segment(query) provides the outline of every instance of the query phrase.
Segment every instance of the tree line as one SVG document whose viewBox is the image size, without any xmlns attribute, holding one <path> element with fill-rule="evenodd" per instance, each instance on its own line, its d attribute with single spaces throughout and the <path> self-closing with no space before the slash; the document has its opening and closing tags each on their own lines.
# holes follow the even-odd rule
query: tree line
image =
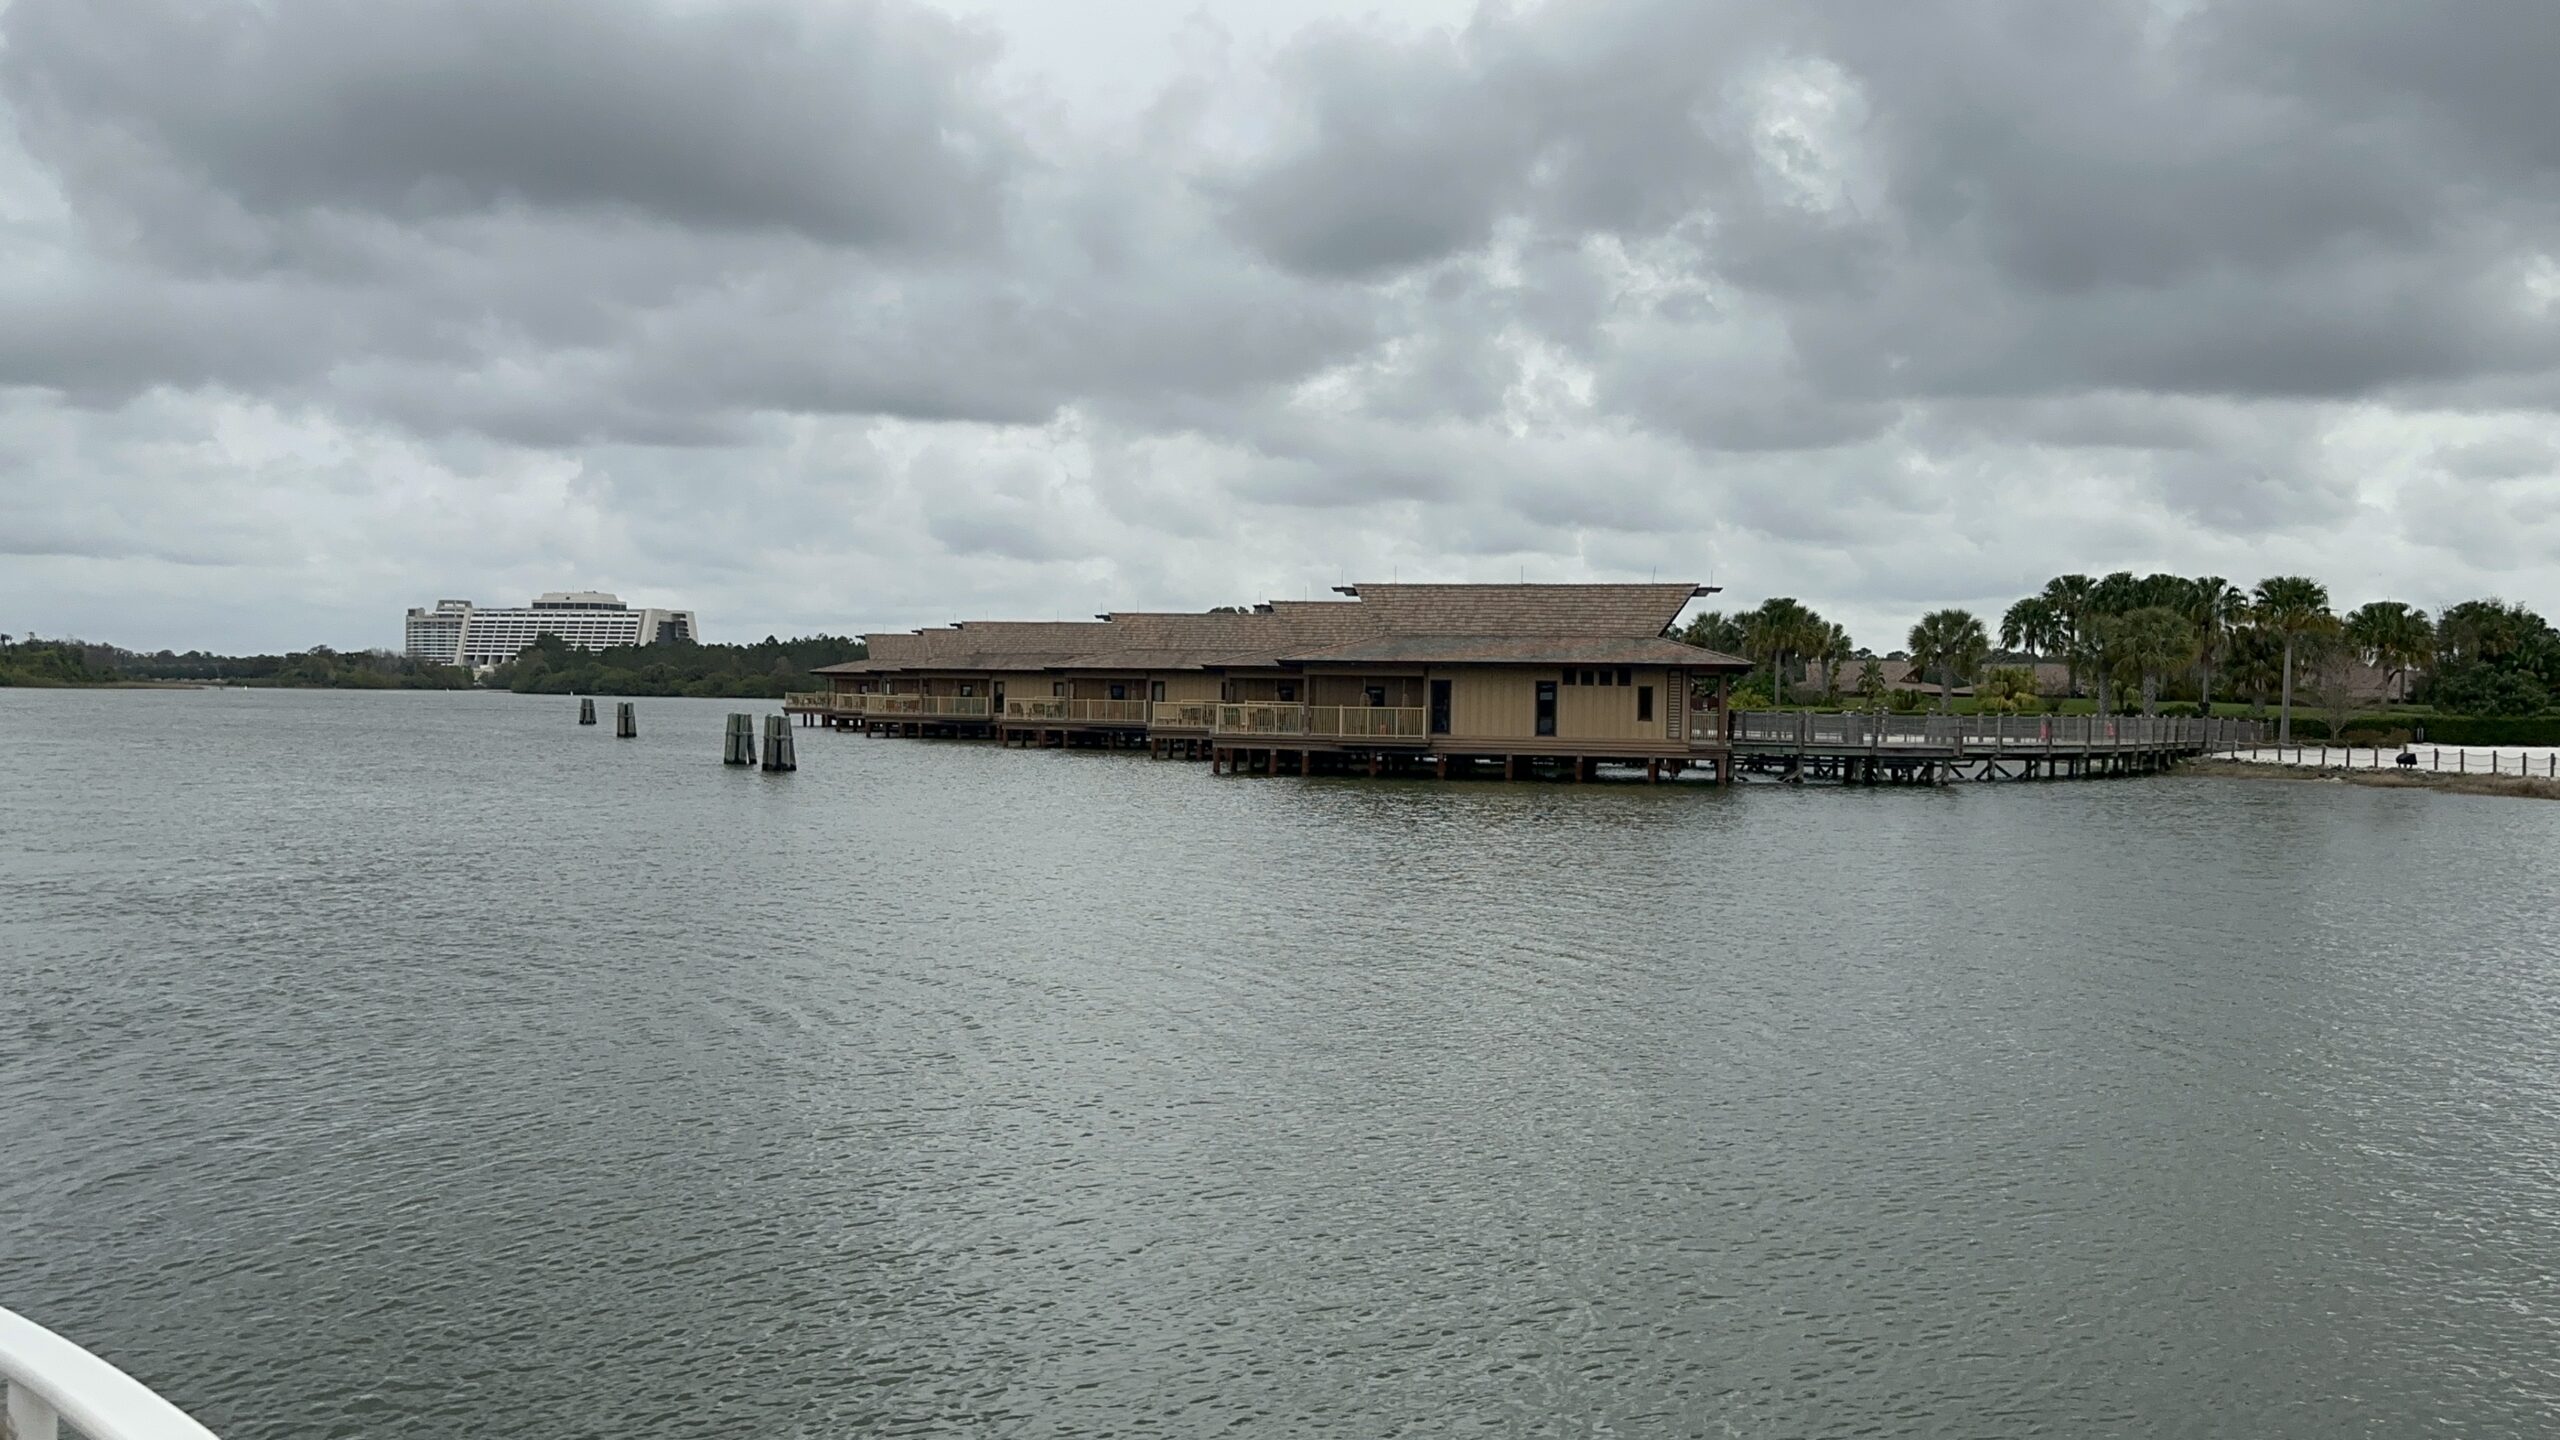
<svg viewBox="0 0 2560 1440">
<path fill-rule="evenodd" d="M 490 672 L 485 683 L 517 693 L 744 698 L 778 698 L 792 691 L 813 688 L 810 672 L 818 667 L 866 657 L 867 649 L 859 638 L 824 634 L 786 640 L 773 637 L 743 645 L 682 642 L 578 650 L 547 633 L 507 663 Z"/>
<path fill-rule="evenodd" d="M 385 650 L 342 652 L 324 647 L 278 655 L 221 655 L 200 651 L 138 652 L 95 642 L 0 635 L 0 685 L 33 686 L 106 685 L 153 681 L 211 683 L 298 688 L 407 689 L 460 689 L 476 683 L 467 670 L 419 661 Z"/>
<path fill-rule="evenodd" d="M 829 635 L 737 645 L 680 642 L 589 651 L 573 649 L 556 636 L 544 635 L 513 660 L 483 675 L 382 650 L 343 652 L 325 647 L 279 655 L 223 655 L 200 651 L 143 653 L 98 643 L 0 635 L 0 685 L 33 686 L 106 685 L 154 681 L 299 688 L 380 689 L 464 689 L 482 685 L 521 693 L 774 698 L 813 686 L 808 672 L 820 666 L 864 657 L 860 639 Z"/>
<path fill-rule="evenodd" d="M 2335 712 L 2344 707 L 2357 668 L 2380 675 L 2391 696 L 2451 714 L 2497 717 L 2538 715 L 2550 709 L 2560 691 L 2560 632 L 2528 608 L 2495 599 L 2465 601 L 2433 617 L 2407 602 L 2377 601 L 2340 613 L 2323 583 L 2306 576 L 2271 576 L 2245 589 L 2220 576 L 2059 575 L 2003 611 L 1996 636 L 1982 618 L 1957 607 L 1920 616 L 1895 656 L 1936 681 L 1942 708 L 1959 686 L 1982 684 L 2010 696 L 2020 687 L 2016 673 L 1983 671 L 1992 660 L 2058 661 L 2066 667 L 2066 695 L 2092 694 L 2101 714 L 2137 703 L 2150 714 L 2171 689 L 2189 689 L 2207 713 L 2219 693 L 2249 693 L 2263 705 L 2271 689 L 2279 706 L 2279 744 L 2290 740 L 2297 687 L 2306 687 Z M 1682 639 L 1752 660 L 1766 670 L 1766 696 L 1782 699 L 1799 676 L 1835 696 L 1842 667 L 1861 660 L 1858 691 L 1874 700 L 1883 671 L 1872 651 L 1854 647 L 1846 631 L 1793 597 L 1775 597 L 1748 611 L 1701 614 L 1685 628 Z"/>
</svg>

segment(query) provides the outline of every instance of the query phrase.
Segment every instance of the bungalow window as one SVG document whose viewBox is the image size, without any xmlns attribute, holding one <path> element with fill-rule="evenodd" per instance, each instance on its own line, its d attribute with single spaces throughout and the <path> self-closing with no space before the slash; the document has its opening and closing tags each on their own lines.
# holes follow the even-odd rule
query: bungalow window
<svg viewBox="0 0 2560 1440">
<path fill-rule="evenodd" d="M 1654 715 L 1654 701 L 1655 687 L 1648 685 L 1637 688 L 1637 721 L 1643 722 L 1652 720 Z"/>
<path fill-rule="evenodd" d="M 1633 683 L 1632 678 L 1632 668 L 1621 666 L 1616 673 L 1616 684 L 1622 687 L 1629 686 Z"/>
<path fill-rule="evenodd" d="M 1610 670 L 1602 669 L 1598 674 L 1599 683 L 1603 686 L 1611 686 L 1619 682 Z"/>
<path fill-rule="evenodd" d="M 958 693 L 959 697 L 970 697 L 974 695 L 974 685 L 968 682 L 964 682 L 959 685 Z"/>
<path fill-rule="evenodd" d="M 1127 688 L 1125 683 L 1111 683 L 1108 687 L 1108 699 L 1115 701 L 1125 701 L 1127 697 Z"/>
<path fill-rule="evenodd" d="M 1286 703 L 1294 703 L 1297 698 L 1297 688 L 1294 683 L 1283 682 L 1277 686 L 1277 697 L 1279 702 Z"/>
<path fill-rule="evenodd" d="M 1053 698 L 1063 698 L 1067 695 L 1068 687 L 1066 682 L 1053 682 Z"/>
<path fill-rule="evenodd" d="M 1576 672 L 1572 670 L 1563 671 L 1562 681 L 1564 685 L 1570 686 L 1576 683 Z"/>
<path fill-rule="evenodd" d="M 1386 689 L 1382 686 L 1373 685 L 1365 688 L 1366 703 L 1371 708 L 1383 708 L 1387 702 Z"/>
<path fill-rule="evenodd" d="M 1165 682 L 1155 680 L 1151 685 L 1151 692 L 1150 697 L 1153 702 L 1161 702 L 1165 700 L 1166 694 Z"/>
</svg>

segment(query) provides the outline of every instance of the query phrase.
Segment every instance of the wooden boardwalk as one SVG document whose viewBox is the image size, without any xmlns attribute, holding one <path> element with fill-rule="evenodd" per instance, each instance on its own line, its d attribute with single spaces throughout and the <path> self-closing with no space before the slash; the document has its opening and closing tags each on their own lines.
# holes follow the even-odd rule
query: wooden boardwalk
<svg viewBox="0 0 2560 1440">
<path fill-rule="evenodd" d="M 1864 784 L 2079 778 L 2158 773 L 2185 759 L 2261 744 L 2267 728 L 2263 722 L 2135 716 L 1893 715 L 1867 713 L 1736 712 L 1730 730 L 1737 768 L 1795 781 L 1822 780 Z"/>
</svg>

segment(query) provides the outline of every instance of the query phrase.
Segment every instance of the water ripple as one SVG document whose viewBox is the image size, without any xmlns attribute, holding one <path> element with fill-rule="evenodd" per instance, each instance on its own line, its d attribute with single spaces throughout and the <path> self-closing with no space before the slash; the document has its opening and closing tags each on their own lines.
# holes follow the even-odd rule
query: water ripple
<svg viewBox="0 0 2560 1440">
<path fill-rule="evenodd" d="M 1893 792 L 1215 779 L 1194 765 L 803 734 L 801 772 L 773 778 L 716 764 L 722 702 L 642 702 L 640 740 L 575 727 L 562 700 L 200 693 L 0 695 L 0 1088 L 0 1298 L 115 1356 L 232 1436 L 1135 1435 L 2548 1434 L 2560 1429 L 2560 983 L 2550 879 L 2560 807 L 2397 791 L 2176 780 Z"/>
</svg>

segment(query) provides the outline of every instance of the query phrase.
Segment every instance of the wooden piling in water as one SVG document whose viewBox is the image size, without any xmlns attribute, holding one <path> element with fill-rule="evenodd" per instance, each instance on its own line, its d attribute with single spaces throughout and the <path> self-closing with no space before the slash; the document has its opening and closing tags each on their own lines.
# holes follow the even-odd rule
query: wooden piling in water
<svg viewBox="0 0 2560 1440">
<path fill-rule="evenodd" d="M 590 697 L 581 697 L 578 722 L 582 726 L 596 725 L 597 721 L 594 699 Z"/>
<path fill-rule="evenodd" d="M 796 756 L 794 740 L 786 718 L 781 715 L 770 715 L 766 721 L 762 770 L 769 772 L 796 771 Z"/>
<path fill-rule="evenodd" d="M 617 738 L 635 738 L 637 733 L 634 703 L 626 701 L 618 703 L 616 710 L 616 720 Z"/>
<path fill-rule="evenodd" d="M 724 740 L 723 763 L 727 765 L 742 766 L 756 763 L 756 743 L 752 715 L 744 712 L 733 712 L 727 716 Z"/>
</svg>

